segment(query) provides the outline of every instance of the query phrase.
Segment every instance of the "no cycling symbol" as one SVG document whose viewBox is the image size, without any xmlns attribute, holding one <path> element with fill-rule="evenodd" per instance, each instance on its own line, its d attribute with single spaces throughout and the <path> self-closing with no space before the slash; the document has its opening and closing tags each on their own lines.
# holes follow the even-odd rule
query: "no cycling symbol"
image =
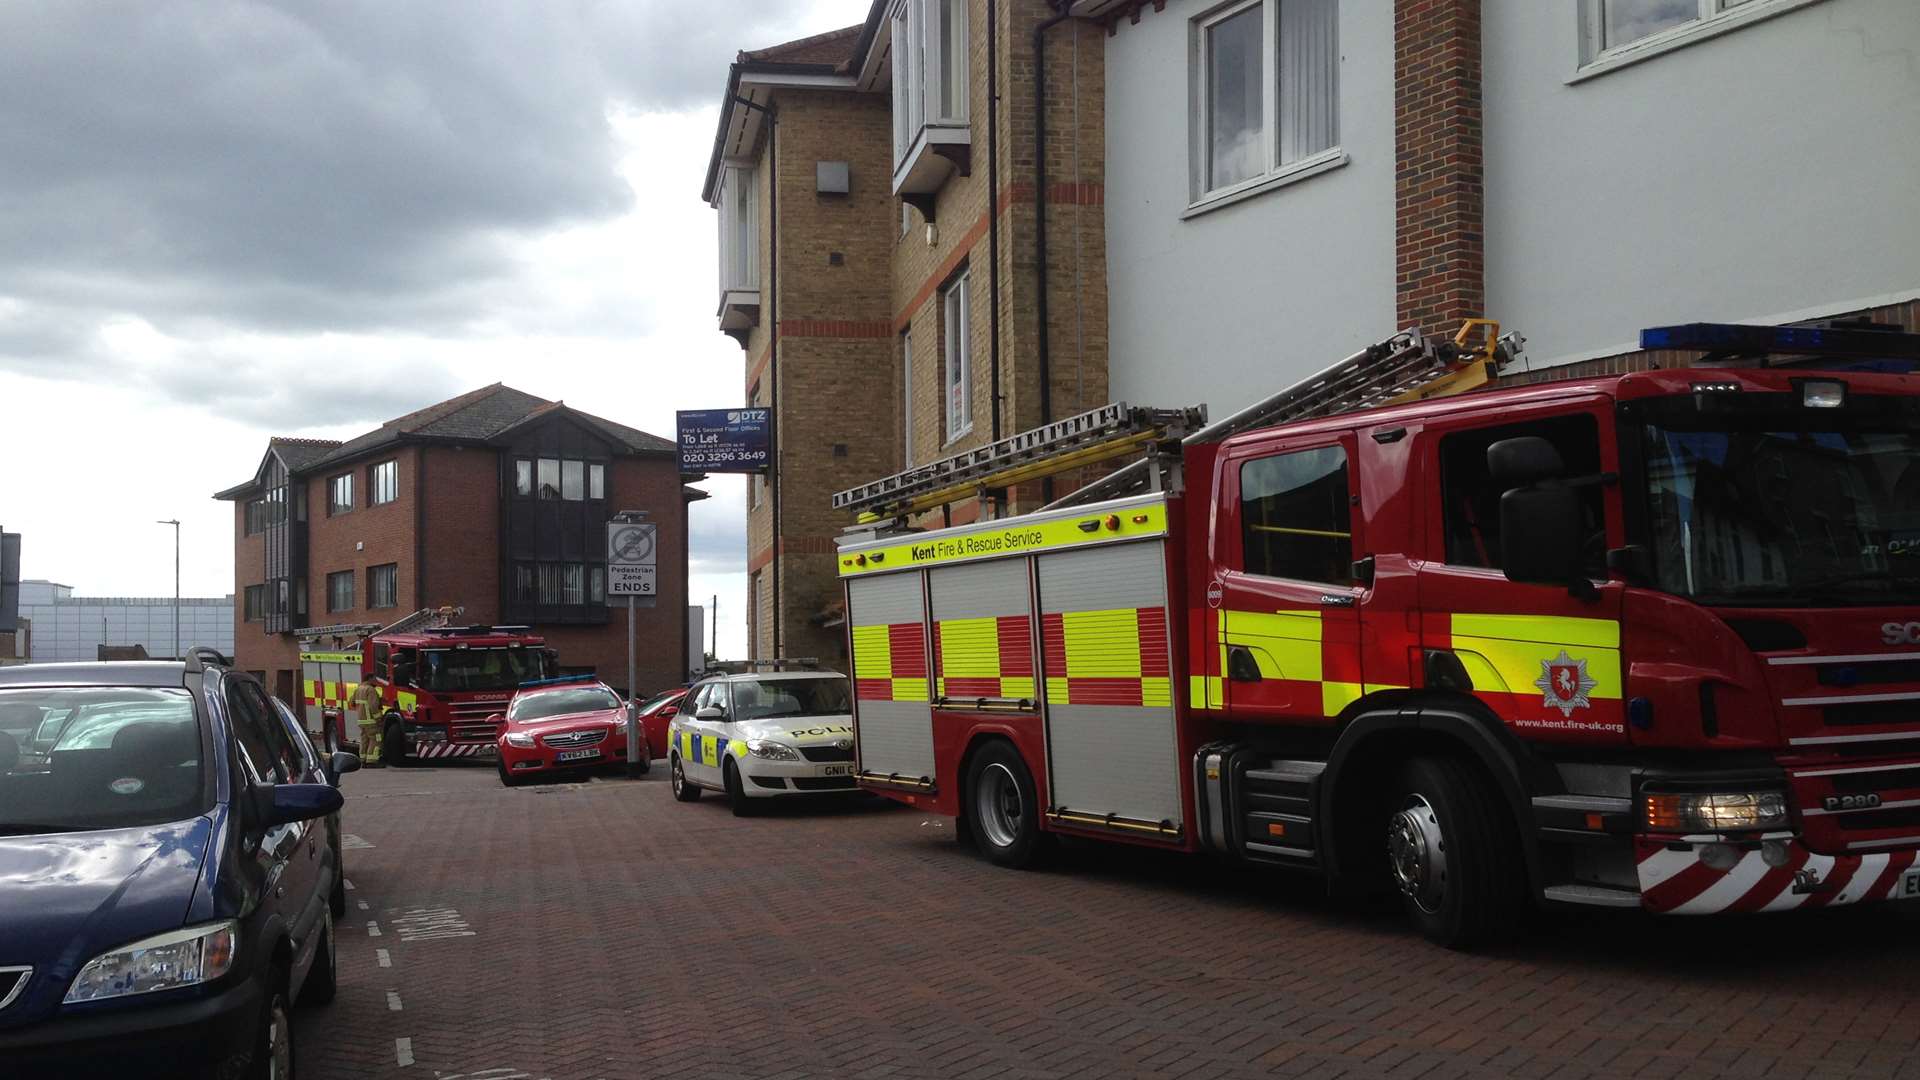
<svg viewBox="0 0 1920 1080">
<path fill-rule="evenodd" d="M 615 531 L 612 543 L 613 561 L 630 564 L 644 564 L 650 561 L 655 545 L 655 532 L 653 528 L 644 526 L 635 526 Z"/>
</svg>

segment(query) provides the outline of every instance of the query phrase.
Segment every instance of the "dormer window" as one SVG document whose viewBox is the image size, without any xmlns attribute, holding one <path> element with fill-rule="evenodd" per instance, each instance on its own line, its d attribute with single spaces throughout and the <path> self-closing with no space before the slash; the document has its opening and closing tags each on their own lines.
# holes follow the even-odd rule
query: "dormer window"
<svg viewBox="0 0 1920 1080">
<path fill-rule="evenodd" d="M 967 0 L 897 0 L 891 15 L 891 44 L 895 149 L 894 193 L 923 194 L 937 190 L 954 170 L 967 172 L 970 143 L 969 116 Z"/>
<path fill-rule="evenodd" d="M 727 166 L 722 169 L 716 196 L 716 207 L 719 212 L 720 328 L 724 331 L 742 331 L 757 324 L 760 300 L 758 269 L 757 186 L 755 169 L 744 166 Z"/>
</svg>

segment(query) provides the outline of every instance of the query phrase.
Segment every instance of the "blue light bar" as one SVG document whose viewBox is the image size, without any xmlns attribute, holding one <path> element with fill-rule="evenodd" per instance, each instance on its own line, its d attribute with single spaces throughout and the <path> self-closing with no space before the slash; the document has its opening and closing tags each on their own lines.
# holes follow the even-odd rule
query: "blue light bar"
<svg viewBox="0 0 1920 1080">
<path fill-rule="evenodd" d="M 599 682 L 597 675 L 589 674 L 577 674 L 552 677 L 544 679 L 527 681 L 518 684 L 518 688 L 522 689 L 582 682 Z"/>
<path fill-rule="evenodd" d="M 1920 334 L 1875 329 L 1823 328 L 1707 323 L 1690 324 L 1642 329 L 1640 343 L 1643 349 L 1693 350 L 1744 356 L 1782 355 L 1857 358 L 1901 358 L 1920 359 Z"/>
</svg>

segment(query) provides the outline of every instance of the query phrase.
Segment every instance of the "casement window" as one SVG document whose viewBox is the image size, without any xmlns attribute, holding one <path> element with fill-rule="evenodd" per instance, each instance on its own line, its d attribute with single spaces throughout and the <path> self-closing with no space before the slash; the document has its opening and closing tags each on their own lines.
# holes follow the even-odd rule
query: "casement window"
<svg viewBox="0 0 1920 1080">
<path fill-rule="evenodd" d="M 750 575 L 748 634 L 749 632 L 748 652 L 750 658 L 759 658 L 761 654 L 759 648 L 760 632 L 762 572 L 756 571 Z"/>
<path fill-rule="evenodd" d="M 1251 460 L 1241 466 L 1239 478 L 1244 570 L 1249 574 L 1327 584 L 1352 585 L 1351 497 L 1346 453 L 1341 446 L 1326 446 Z"/>
<path fill-rule="evenodd" d="M 378 566 L 370 567 L 367 572 L 368 580 L 368 607 L 373 609 L 397 607 L 397 564 L 385 564 Z"/>
<path fill-rule="evenodd" d="M 1609 68 L 1724 32 L 1819 0 L 1577 0 L 1581 25 L 1581 50 L 1579 60 L 1581 67 Z"/>
<path fill-rule="evenodd" d="M 1193 19 L 1191 26 L 1191 195 L 1195 206 L 1258 190 L 1317 172 L 1346 160 L 1338 148 L 1338 0 L 1238 0 Z"/>
<path fill-rule="evenodd" d="M 950 442 L 970 432 L 972 428 L 970 375 L 970 331 L 969 271 L 963 271 L 942 294 L 946 439 Z"/>
<path fill-rule="evenodd" d="M 603 603 L 606 599 L 606 570 L 604 565 L 560 562 L 517 562 L 514 567 L 514 595 L 516 603 L 527 605 L 560 606 L 578 606 L 591 603 Z"/>
<path fill-rule="evenodd" d="M 757 174 L 753 167 L 727 166 L 722 168 L 715 194 L 715 203 L 719 218 L 720 325 L 723 330 L 745 329 L 757 323 L 759 298 L 757 205 L 758 201 Z"/>
<path fill-rule="evenodd" d="M 924 193 L 936 190 L 956 167 L 954 159 L 970 147 L 967 0 L 896 0 L 890 18 L 895 162 L 894 192 Z"/>
<path fill-rule="evenodd" d="M 355 603 L 355 573 L 349 570 L 327 574 L 326 578 L 327 592 L 327 612 L 340 612 L 353 610 Z"/>
<path fill-rule="evenodd" d="M 369 470 L 369 506 L 375 506 L 390 503 L 397 499 L 398 487 L 398 468 L 397 461 L 389 460 L 372 465 Z"/>
<path fill-rule="evenodd" d="M 1538 437 L 1552 444 L 1567 467 L 1567 476 L 1599 476 L 1603 470 L 1599 426 L 1593 415 L 1580 413 L 1520 423 L 1456 431 L 1445 434 L 1439 442 L 1442 512 L 1446 563 L 1457 566 L 1495 568 L 1502 564 L 1500 499 L 1510 485 L 1495 478 L 1490 471 L 1487 449 L 1494 443 L 1515 437 Z M 1604 485 L 1592 484 L 1579 487 L 1584 536 L 1605 538 L 1606 529 Z M 1607 577 L 1604 542 L 1588 545 L 1586 573 L 1601 581 Z"/>
<path fill-rule="evenodd" d="M 514 460 L 514 493 L 516 497 L 567 501 L 600 500 L 605 498 L 605 465 L 581 460 L 548 458 L 530 459 L 523 458 Z"/>
<path fill-rule="evenodd" d="M 353 509 L 353 475 L 348 473 L 331 477 L 328 482 L 328 515 L 332 516 L 349 512 Z"/>
<path fill-rule="evenodd" d="M 248 622 L 263 621 L 266 615 L 266 585 L 251 585 L 245 587 L 243 605 L 243 620 Z"/>
<path fill-rule="evenodd" d="M 266 501 L 262 499 L 251 499 L 246 501 L 244 508 L 244 535 L 251 536 L 264 531 L 265 527 L 265 513 Z"/>
</svg>

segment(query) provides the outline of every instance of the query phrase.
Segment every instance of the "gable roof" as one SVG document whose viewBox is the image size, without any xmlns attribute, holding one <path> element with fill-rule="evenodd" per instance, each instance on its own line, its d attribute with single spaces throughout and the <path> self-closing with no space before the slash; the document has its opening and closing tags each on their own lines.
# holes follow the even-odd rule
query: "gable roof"
<svg viewBox="0 0 1920 1080">
<path fill-rule="evenodd" d="M 757 137 L 757 109 L 740 113 L 742 98 L 741 76 L 745 74 L 800 77 L 808 85 L 824 87 L 837 80 L 851 87 L 851 76 L 872 39 L 886 0 L 875 0 L 867 22 L 755 50 L 741 50 L 729 68 L 717 129 L 702 190 L 703 200 L 713 203 L 722 162 L 730 140 L 736 144 L 736 153 L 755 144 Z M 766 87 L 748 88 L 747 97 L 759 97 L 758 105 L 765 106 Z"/>
<path fill-rule="evenodd" d="M 738 53 L 738 60 L 743 63 L 812 64 L 839 65 L 851 60 L 864 27 L 864 23 L 851 26 L 756 50 L 746 50 Z"/>
<path fill-rule="evenodd" d="M 482 444 L 497 440 L 512 430 L 549 415 L 565 414 L 598 432 L 626 452 L 638 455 L 664 456 L 676 453 L 674 442 L 498 383 L 494 383 L 387 421 L 378 428 L 344 442 L 278 437 L 269 440 L 269 454 L 277 454 L 292 474 L 306 474 L 346 462 L 392 446 L 425 443 Z M 265 459 L 252 480 L 214 495 L 216 499 L 233 499 L 257 490 L 265 470 Z"/>
</svg>

